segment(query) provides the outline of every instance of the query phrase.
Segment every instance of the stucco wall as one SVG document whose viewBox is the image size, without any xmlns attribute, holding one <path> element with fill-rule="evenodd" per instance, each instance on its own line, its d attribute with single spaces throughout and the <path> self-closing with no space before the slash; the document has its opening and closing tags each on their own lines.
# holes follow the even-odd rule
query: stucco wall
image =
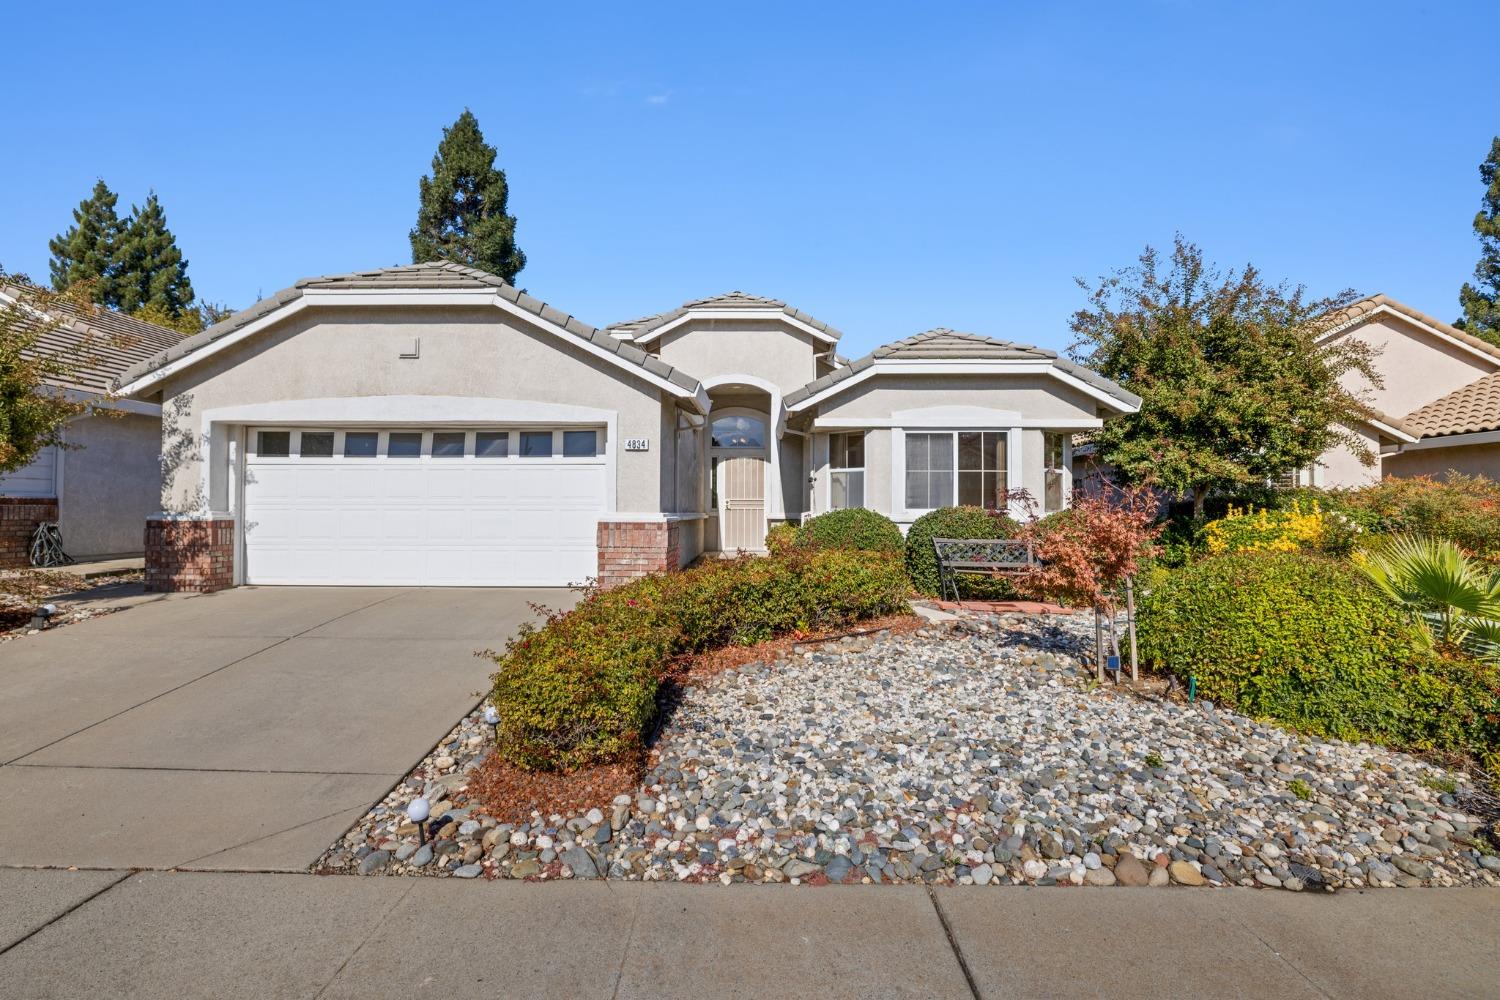
<svg viewBox="0 0 1500 1000">
<path fill-rule="evenodd" d="M 65 440 L 74 447 L 62 451 L 63 470 L 59 520 L 66 552 L 78 559 L 141 553 L 147 516 L 160 510 L 161 488 L 160 451 L 162 422 L 155 416 L 124 414 L 116 416 L 89 416 L 69 423 Z"/>
<path fill-rule="evenodd" d="M 1097 403 L 1086 395 L 1046 375 L 950 375 L 890 375 L 876 376 L 834 397 L 818 408 L 819 417 L 888 419 L 897 411 L 942 406 L 968 406 L 1017 412 L 1027 419 L 1079 420 L 1097 417 Z"/>
<path fill-rule="evenodd" d="M 1382 475 L 1382 461 L 1379 457 L 1379 440 L 1374 431 L 1368 428 L 1362 428 L 1355 431 L 1377 457 L 1373 465 L 1363 465 L 1352 449 L 1344 444 L 1337 445 L 1320 456 L 1318 463 L 1322 466 L 1320 479 L 1314 479 L 1323 488 L 1355 488 L 1378 482 Z"/>
<path fill-rule="evenodd" d="M 780 480 L 785 519 L 793 523 L 799 522 L 806 507 L 807 485 L 807 473 L 804 460 L 805 438 L 788 433 L 779 440 Z"/>
<path fill-rule="evenodd" d="M 1500 482 L 1500 443 L 1485 444 L 1438 448 L 1426 448 L 1387 457 L 1384 463 L 1385 475 L 1401 477 L 1425 476 L 1444 477 L 1450 470 L 1469 475 L 1481 475 Z"/>
<path fill-rule="evenodd" d="M 652 443 L 646 452 L 628 452 L 616 441 L 616 509 L 627 513 L 664 510 L 662 455 L 671 448 L 662 438 L 664 419 L 661 390 L 577 346 L 493 308 L 396 307 L 376 308 L 309 308 L 170 379 L 164 385 L 162 443 L 167 473 L 161 500 L 166 510 L 227 509 L 227 465 L 216 458 L 227 453 L 227 436 L 221 433 L 213 440 L 214 467 L 205 474 L 201 441 L 201 413 L 220 407 L 301 399 L 394 395 L 459 396 L 587 406 L 617 412 L 617 437 L 645 437 Z M 420 358 L 399 358 L 419 342 Z"/>
<path fill-rule="evenodd" d="M 1500 368 L 1500 361 L 1479 357 L 1396 317 L 1384 315 L 1347 331 L 1339 337 L 1356 339 L 1372 346 L 1378 351 L 1374 364 L 1384 381 L 1383 387 L 1375 388 L 1357 373 L 1347 373 L 1341 381 L 1346 388 L 1357 392 L 1368 392 L 1370 402 L 1383 413 L 1399 418 Z"/>
<path fill-rule="evenodd" d="M 699 320 L 689 326 L 673 330 L 645 347 L 658 351 L 663 361 L 705 382 L 727 375 L 742 374 L 754 375 L 775 385 L 785 394 L 813 380 L 817 375 L 814 354 L 831 350 L 830 346 L 801 331 L 770 321 Z"/>
</svg>

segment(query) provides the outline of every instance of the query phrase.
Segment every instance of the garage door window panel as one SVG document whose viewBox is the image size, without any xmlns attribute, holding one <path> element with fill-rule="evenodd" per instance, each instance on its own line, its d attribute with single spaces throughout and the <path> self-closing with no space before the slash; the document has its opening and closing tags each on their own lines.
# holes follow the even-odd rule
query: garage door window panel
<svg viewBox="0 0 1500 1000">
<path fill-rule="evenodd" d="M 388 437 L 387 452 L 388 458 L 418 458 L 422 455 L 423 439 L 424 435 L 420 432 L 391 432 Z"/>
<path fill-rule="evenodd" d="M 509 436 L 507 432 L 481 431 L 476 433 L 475 458 L 506 458 L 509 454 Z"/>
<path fill-rule="evenodd" d="M 345 458 L 375 458 L 378 452 L 379 432 L 351 431 L 344 434 L 344 441 L 343 454 Z"/>
<path fill-rule="evenodd" d="M 434 432 L 432 439 L 432 457 L 436 459 L 464 458 L 467 434 L 461 432 Z"/>
<path fill-rule="evenodd" d="M 553 433 L 549 431 L 523 431 L 520 435 L 521 442 L 520 453 L 521 458 L 550 458 L 553 454 Z"/>
<path fill-rule="evenodd" d="M 282 458 L 289 457 L 291 453 L 291 431 L 266 431 L 258 431 L 256 437 L 256 454 L 263 458 Z"/>
</svg>

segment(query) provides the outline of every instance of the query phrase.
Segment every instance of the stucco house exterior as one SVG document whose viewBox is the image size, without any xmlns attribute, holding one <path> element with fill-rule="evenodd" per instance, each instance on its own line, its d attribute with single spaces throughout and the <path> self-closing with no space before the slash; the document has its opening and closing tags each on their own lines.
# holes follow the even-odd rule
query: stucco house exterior
<svg viewBox="0 0 1500 1000">
<path fill-rule="evenodd" d="M 1379 458 L 1374 465 L 1363 465 L 1347 445 L 1330 449 L 1311 467 L 1298 473 L 1298 484 L 1333 488 L 1362 486 L 1387 476 L 1444 475 L 1450 470 L 1500 479 L 1500 348 L 1379 293 L 1351 305 L 1333 317 L 1320 339 L 1355 338 L 1376 348 L 1375 366 L 1384 384 L 1376 387 L 1357 374 L 1346 375 L 1345 387 L 1364 395 L 1375 411 L 1373 418 L 1355 429 Z"/>
<path fill-rule="evenodd" d="M 237 584 L 559 585 L 597 577 L 606 587 L 654 570 L 684 566 L 704 553 L 761 550 L 768 526 L 843 506 L 868 506 L 907 525 L 925 510 L 961 502 L 1005 509 L 1020 486 L 1055 509 L 1068 503 L 1070 436 L 1139 407 L 1136 396 L 1049 351 L 940 328 L 888 345 L 851 363 L 837 354 L 840 331 L 781 301 L 733 292 L 599 330 L 482 272 L 454 264 L 432 263 L 307 279 L 131 368 L 120 380 L 120 394 L 162 407 L 163 511 L 147 521 L 147 582 L 151 588 L 212 590 Z"/>
<path fill-rule="evenodd" d="M 0 477 L 0 569 L 26 566 L 30 538 L 40 522 L 57 521 L 66 553 L 81 561 L 142 553 L 144 518 L 160 508 L 161 479 L 160 462 L 161 424 L 157 403 L 107 397 L 112 384 L 125 370 L 180 342 L 180 334 L 106 309 L 79 311 L 62 302 L 48 301 L 51 317 L 38 348 L 80 358 L 69 379 L 56 382 L 50 388 L 94 405 L 93 411 L 73 419 L 64 430 L 64 447 L 45 447 L 31 464 Z M 0 309 L 31 309 L 23 286 L 0 284 Z"/>
</svg>

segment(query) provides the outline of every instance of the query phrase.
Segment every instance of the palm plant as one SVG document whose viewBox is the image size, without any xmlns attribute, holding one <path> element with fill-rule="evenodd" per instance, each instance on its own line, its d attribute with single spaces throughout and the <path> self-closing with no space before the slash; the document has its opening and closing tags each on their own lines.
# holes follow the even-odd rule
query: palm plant
<svg viewBox="0 0 1500 1000">
<path fill-rule="evenodd" d="M 1487 574 L 1451 540 L 1405 535 L 1393 538 L 1380 547 L 1359 553 L 1354 562 L 1388 598 L 1421 618 L 1436 641 L 1464 647 L 1476 655 L 1500 662 L 1500 572 Z"/>
</svg>

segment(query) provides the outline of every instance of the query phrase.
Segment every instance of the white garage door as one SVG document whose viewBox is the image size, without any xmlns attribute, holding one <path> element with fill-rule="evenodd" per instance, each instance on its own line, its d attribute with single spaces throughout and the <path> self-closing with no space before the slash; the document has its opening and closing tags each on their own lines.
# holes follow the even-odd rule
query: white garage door
<svg viewBox="0 0 1500 1000">
<path fill-rule="evenodd" d="M 596 534 L 598 517 L 605 509 L 606 485 L 602 430 L 590 428 L 452 429 L 398 429 L 258 428 L 248 434 L 244 499 L 246 583 L 265 584 L 549 586 L 580 582 L 597 574 Z"/>
</svg>

